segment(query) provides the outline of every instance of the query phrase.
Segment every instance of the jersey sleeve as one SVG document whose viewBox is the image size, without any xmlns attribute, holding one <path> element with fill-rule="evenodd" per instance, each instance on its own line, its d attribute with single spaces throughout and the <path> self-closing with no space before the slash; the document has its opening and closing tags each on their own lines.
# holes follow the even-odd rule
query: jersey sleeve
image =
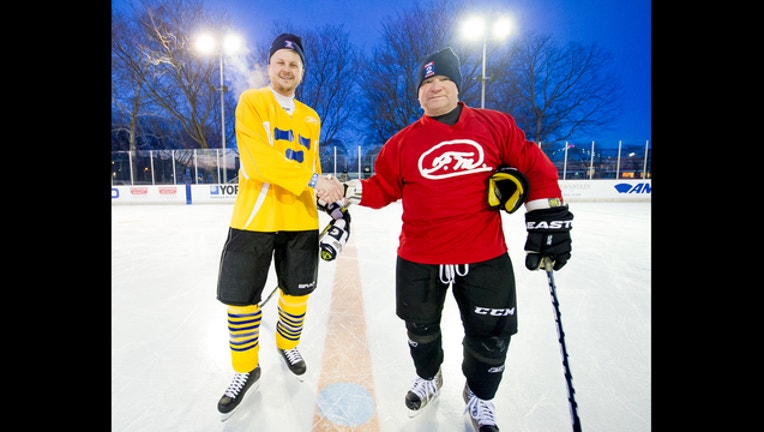
<svg viewBox="0 0 764 432">
<path fill-rule="evenodd" d="M 562 198 L 561 190 L 558 183 L 559 175 L 555 165 L 536 143 L 527 139 L 525 133 L 519 128 L 511 117 L 507 116 L 510 125 L 507 143 L 508 147 L 504 153 L 504 162 L 509 165 L 518 169 L 525 175 L 529 183 L 529 193 L 526 199 L 528 201 L 545 198 Z"/>
</svg>

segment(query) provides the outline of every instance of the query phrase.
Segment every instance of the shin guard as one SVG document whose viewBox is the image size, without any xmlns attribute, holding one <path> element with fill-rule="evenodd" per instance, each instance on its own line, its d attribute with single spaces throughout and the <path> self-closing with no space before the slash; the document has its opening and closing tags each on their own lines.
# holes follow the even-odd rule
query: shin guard
<svg viewBox="0 0 764 432">
<path fill-rule="evenodd" d="M 291 349 L 297 346 L 299 342 L 304 323 L 309 295 L 299 296 L 291 296 L 280 292 L 278 304 L 278 319 L 276 331 L 276 347 L 283 350 Z"/>
<path fill-rule="evenodd" d="M 229 344 L 231 355 L 233 369 L 238 372 L 244 373 L 252 371 L 259 364 L 259 329 L 262 318 L 262 312 L 257 304 L 250 306 L 228 306 L 227 310 L 228 316 Z"/>
</svg>

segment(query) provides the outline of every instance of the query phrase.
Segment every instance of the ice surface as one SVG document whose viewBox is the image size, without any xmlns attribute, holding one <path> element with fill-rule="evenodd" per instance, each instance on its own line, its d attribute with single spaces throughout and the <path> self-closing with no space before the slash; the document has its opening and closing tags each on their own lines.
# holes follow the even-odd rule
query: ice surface
<svg viewBox="0 0 764 432">
<path fill-rule="evenodd" d="M 337 261 L 320 263 L 318 288 L 311 297 L 300 349 L 309 367 L 302 384 L 281 363 L 275 351 L 276 300 L 266 304 L 260 336 L 262 385 L 227 422 L 221 423 L 215 406 L 233 376 L 228 349 L 225 306 L 215 299 L 218 264 L 232 208 L 230 204 L 159 205 L 112 205 L 112 341 L 112 431 L 259 431 L 350 431 L 429 432 L 472 431 L 461 395 L 465 377 L 461 374 L 462 330 L 453 296 L 446 300 L 443 322 L 445 361 L 443 367 L 444 384 L 440 398 L 414 419 L 408 418 L 403 398 L 414 377 L 404 325 L 394 314 L 394 273 L 401 209 L 399 202 L 380 210 L 351 206 L 353 221 L 350 241 Z M 579 416 L 585 432 L 647 432 L 651 430 L 651 204 L 647 202 L 574 202 L 573 255 L 566 267 L 554 274 Z M 502 217 L 517 279 L 519 331 L 512 339 L 504 379 L 494 400 L 499 428 L 515 432 L 572 431 L 569 402 L 552 302 L 545 273 L 523 268 L 525 234 L 522 211 Z M 269 285 L 276 283 L 271 269 Z"/>
</svg>

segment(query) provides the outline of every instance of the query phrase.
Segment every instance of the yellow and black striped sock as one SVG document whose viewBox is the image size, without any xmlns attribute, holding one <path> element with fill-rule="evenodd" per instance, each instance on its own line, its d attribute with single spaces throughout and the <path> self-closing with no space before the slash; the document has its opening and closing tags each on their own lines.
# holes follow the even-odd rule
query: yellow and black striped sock
<svg viewBox="0 0 764 432">
<path fill-rule="evenodd" d="M 243 373 L 252 371 L 259 364 L 259 330 L 262 318 L 262 312 L 257 304 L 249 306 L 228 306 L 227 310 L 228 314 L 229 344 L 231 355 L 233 369 L 238 372 Z"/>
<path fill-rule="evenodd" d="M 283 350 L 292 349 L 298 345 L 303 327 L 305 317 L 307 308 L 307 304 L 309 295 L 299 296 L 294 296 L 286 295 L 281 291 L 278 304 L 278 320 L 276 334 L 276 347 Z"/>
</svg>

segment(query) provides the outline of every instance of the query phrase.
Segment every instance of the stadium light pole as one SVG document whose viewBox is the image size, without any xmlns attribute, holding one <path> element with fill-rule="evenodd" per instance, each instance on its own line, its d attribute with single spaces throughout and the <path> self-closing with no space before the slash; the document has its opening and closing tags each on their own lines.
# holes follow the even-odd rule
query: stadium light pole
<svg viewBox="0 0 764 432">
<path fill-rule="evenodd" d="M 486 64 L 487 42 L 489 39 L 499 41 L 503 40 L 513 31 L 514 27 L 513 23 L 510 18 L 503 16 L 498 17 L 491 25 L 491 33 L 488 34 L 486 22 L 484 18 L 478 16 L 474 16 L 466 20 L 462 27 L 462 34 L 469 40 L 482 39 L 482 55 L 481 78 L 481 108 L 485 108 L 485 90 L 486 82 L 489 78 L 486 74 Z"/>
<path fill-rule="evenodd" d="M 206 33 L 201 35 L 197 39 L 196 47 L 199 51 L 206 55 L 217 53 L 219 57 L 220 83 L 221 117 L 221 144 L 223 156 L 223 183 L 227 183 L 227 166 L 225 162 L 226 150 L 225 104 L 225 94 L 226 88 L 224 84 L 224 54 L 232 55 L 241 50 L 242 40 L 237 34 L 227 34 L 222 39 L 222 43 L 218 43 L 218 39 L 212 34 Z"/>
</svg>

